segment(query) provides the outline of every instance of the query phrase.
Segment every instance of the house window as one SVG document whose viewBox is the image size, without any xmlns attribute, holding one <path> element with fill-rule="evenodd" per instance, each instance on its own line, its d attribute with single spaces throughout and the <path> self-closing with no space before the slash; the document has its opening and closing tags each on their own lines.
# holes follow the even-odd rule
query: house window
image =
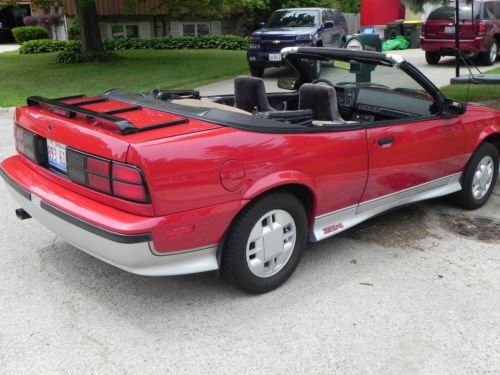
<svg viewBox="0 0 500 375">
<path fill-rule="evenodd" d="M 110 24 L 110 31 L 109 36 L 110 34 L 111 38 L 117 39 L 122 38 L 138 38 L 139 36 L 139 26 L 136 24 Z"/>
<path fill-rule="evenodd" d="M 210 25 L 209 23 L 205 23 L 183 22 L 182 25 L 182 35 L 184 36 L 188 36 L 209 35 L 210 33 Z"/>
</svg>

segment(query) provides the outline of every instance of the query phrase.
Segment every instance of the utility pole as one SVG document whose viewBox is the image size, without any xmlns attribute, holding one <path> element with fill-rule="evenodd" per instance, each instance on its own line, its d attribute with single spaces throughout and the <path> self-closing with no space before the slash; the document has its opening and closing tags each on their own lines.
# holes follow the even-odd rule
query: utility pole
<svg viewBox="0 0 500 375">
<path fill-rule="evenodd" d="M 459 0 L 456 0 L 455 9 L 455 46 L 456 52 L 455 50 L 456 60 L 455 66 L 456 70 L 456 77 L 460 77 L 460 38 L 459 40 L 460 30 L 459 9 Z"/>
</svg>

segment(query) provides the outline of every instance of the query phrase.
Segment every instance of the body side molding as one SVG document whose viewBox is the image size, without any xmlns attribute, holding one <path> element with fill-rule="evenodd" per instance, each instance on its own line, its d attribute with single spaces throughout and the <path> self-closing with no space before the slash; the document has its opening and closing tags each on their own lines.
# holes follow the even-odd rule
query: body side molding
<svg viewBox="0 0 500 375">
<path fill-rule="evenodd" d="M 458 173 L 407 189 L 368 201 L 333 212 L 316 217 L 310 235 L 310 240 L 316 242 L 340 233 L 368 219 L 393 208 L 420 201 L 444 196 L 461 190 L 461 179 L 462 173 Z"/>
</svg>

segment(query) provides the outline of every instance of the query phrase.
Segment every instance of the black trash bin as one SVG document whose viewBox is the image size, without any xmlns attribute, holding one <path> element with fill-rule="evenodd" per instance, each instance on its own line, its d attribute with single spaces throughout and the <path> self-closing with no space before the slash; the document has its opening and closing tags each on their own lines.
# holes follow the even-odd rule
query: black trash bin
<svg viewBox="0 0 500 375">
<path fill-rule="evenodd" d="M 387 29 L 385 37 L 385 40 L 393 39 L 397 37 L 399 35 L 403 35 L 403 25 L 402 21 L 396 21 L 387 24 Z"/>
<path fill-rule="evenodd" d="M 410 43 L 410 48 L 419 48 L 420 46 L 420 36 L 421 30 L 423 23 L 422 21 L 407 21 L 403 22 L 403 34 L 405 37 Z"/>
</svg>

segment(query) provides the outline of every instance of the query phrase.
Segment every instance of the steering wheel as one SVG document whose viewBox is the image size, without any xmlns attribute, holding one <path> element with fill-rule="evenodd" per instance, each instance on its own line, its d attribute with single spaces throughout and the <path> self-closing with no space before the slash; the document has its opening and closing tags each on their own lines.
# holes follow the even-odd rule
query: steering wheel
<svg viewBox="0 0 500 375">
<path fill-rule="evenodd" d="M 320 78 L 321 79 L 317 79 L 312 82 L 313 84 L 324 83 L 332 87 L 335 87 L 333 83 L 329 80 L 328 79 Z"/>
</svg>

